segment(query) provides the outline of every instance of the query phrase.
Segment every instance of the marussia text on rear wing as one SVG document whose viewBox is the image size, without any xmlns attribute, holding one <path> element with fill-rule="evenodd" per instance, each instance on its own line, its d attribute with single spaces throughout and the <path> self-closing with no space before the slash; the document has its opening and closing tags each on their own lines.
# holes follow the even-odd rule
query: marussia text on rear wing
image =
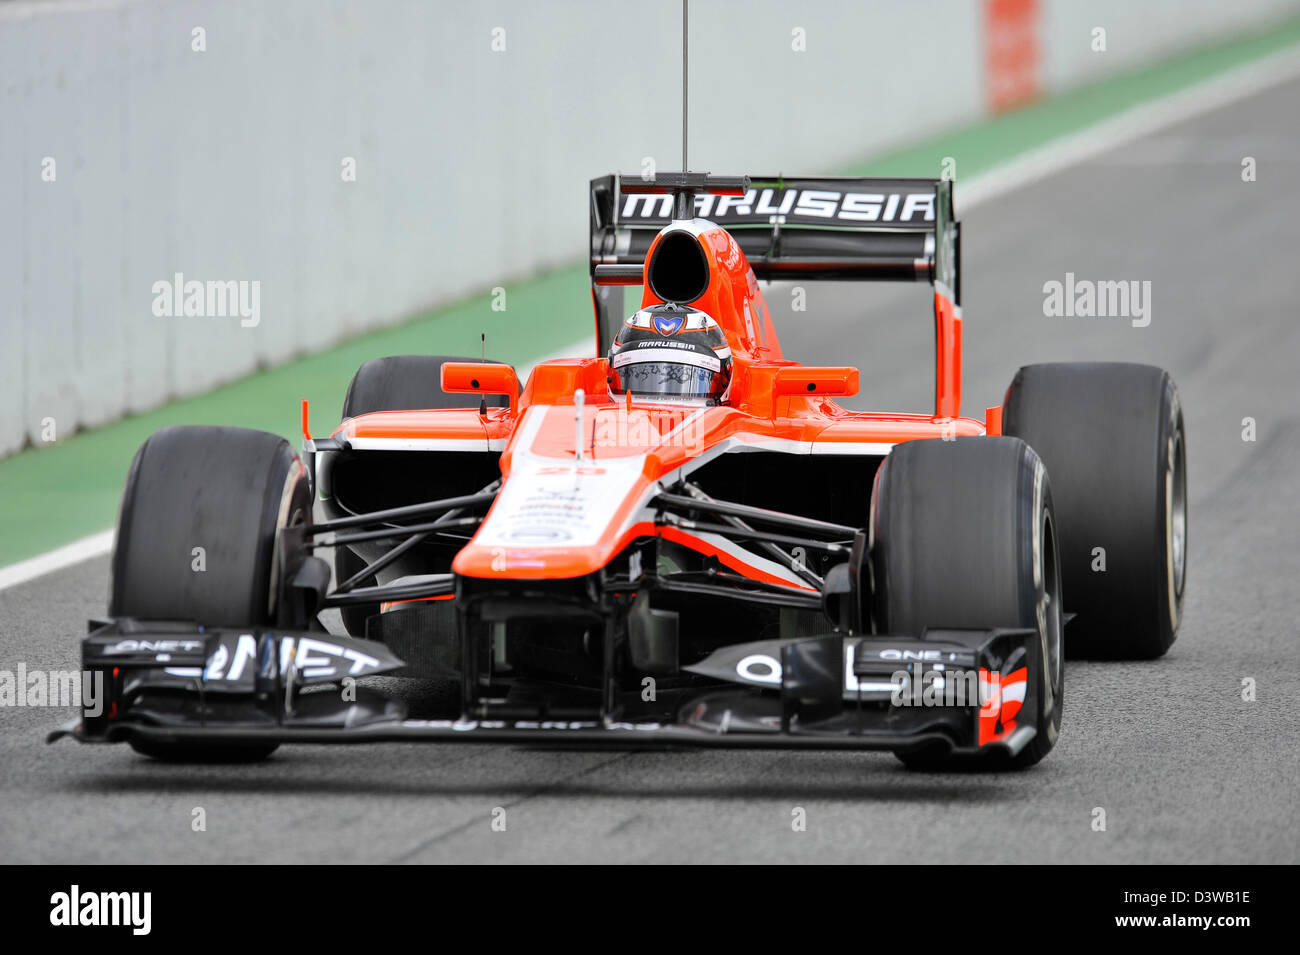
<svg viewBox="0 0 1300 955">
<path fill-rule="evenodd" d="M 939 284 L 955 305 L 959 304 L 959 229 L 953 215 L 951 181 L 934 179 L 796 178 L 753 176 L 741 195 L 719 195 L 703 192 L 693 196 L 696 215 L 717 223 L 733 235 L 759 279 L 921 281 Z M 640 265 L 657 232 L 672 220 L 674 197 L 666 192 L 641 191 L 655 180 L 627 179 L 609 175 L 591 180 L 591 271 L 594 282 L 597 265 Z"/>
</svg>

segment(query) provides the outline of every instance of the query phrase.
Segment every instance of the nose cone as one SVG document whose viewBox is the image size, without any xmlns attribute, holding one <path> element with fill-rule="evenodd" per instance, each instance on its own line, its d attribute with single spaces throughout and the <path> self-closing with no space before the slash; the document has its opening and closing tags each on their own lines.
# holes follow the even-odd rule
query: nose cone
<svg viewBox="0 0 1300 955">
<path fill-rule="evenodd" d="M 727 407 L 633 405 L 621 402 L 588 405 L 583 410 L 581 433 L 586 441 L 580 461 L 575 453 L 575 406 L 530 406 L 502 458 L 504 472 L 501 490 L 475 537 L 455 556 L 452 571 L 465 577 L 538 579 L 575 577 L 599 571 L 637 537 L 655 534 L 654 513 L 648 502 L 659 490 L 660 479 L 697 457 L 733 422 L 736 413 Z"/>
<path fill-rule="evenodd" d="M 624 409 L 586 407 L 583 412 L 582 434 L 592 436 L 580 461 L 575 452 L 575 408 L 571 406 L 533 406 L 527 411 L 502 463 L 507 469 L 499 494 L 474 539 L 457 554 L 452 570 L 461 576 L 492 578 L 570 578 L 598 571 L 634 536 L 654 528 L 637 528 L 637 519 L 651 517 L 641 504 L 653 493 L 652 481 L 645 476 L 648 453 L 637 447 L 597 447 L 594 431 L 600 413 L 625 413 Z"/>
</svg>

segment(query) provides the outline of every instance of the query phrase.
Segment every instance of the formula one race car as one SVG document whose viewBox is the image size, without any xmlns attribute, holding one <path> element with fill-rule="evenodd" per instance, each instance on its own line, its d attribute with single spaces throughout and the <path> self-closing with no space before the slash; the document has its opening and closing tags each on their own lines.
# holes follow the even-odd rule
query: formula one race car
<svg viewBox="0 0 1300 955">
<path fill-rule="evenodd" d="M 1025 366 L 983 420 L 960 416 L 960 234 L 948 180 L 732 178 L 673 172 L 646 179 L 597 178 L 591 187 L 591 270 L 599 355 L 538 364 L 521 391 L 511 365 L 436 356 L 390 356 L 363 364 L 347 391 L 341 425 L 327 438 L 312 438 L 303 404 L 304 459 L 278 436 L 228 427 L 165 428 L 144 442 L 129 471 L 118 526 L 108 618 L 94 621 L 83 646 L 84 668 L 103 674 L 108 704 L 58 733 L 85 742 L 124 742 L 157 758 L 257 759 L 285 742 L 480 741 L 610 747 L 752 747 L 890 750 L 914 767 L 1024 768 L 1048 754 L 1060 733 L 1065 649 L 1089 656 L 1156 658 L 1172 644 L 1180 621 L 1186 562 L 1185 446 L 1178 394 L 1168 373 L 1132 363 Z M 805 367 L 784 357 L 758 279 L 928 281 L 934 285 L 935 409 L 917 414 L 847 412 L 833 399 L 857 392 L 855 367 Z M 445 689 L 417 719 L 411 701 L 388 698 L 396 681 L 364 679 L 379 674 L 422 677 Z M 346 634 L 328 632 L 317 615 L 338 607 Z M 631 318 L 621 304 L 626 285 L 644 286 Z"/>
</svg>

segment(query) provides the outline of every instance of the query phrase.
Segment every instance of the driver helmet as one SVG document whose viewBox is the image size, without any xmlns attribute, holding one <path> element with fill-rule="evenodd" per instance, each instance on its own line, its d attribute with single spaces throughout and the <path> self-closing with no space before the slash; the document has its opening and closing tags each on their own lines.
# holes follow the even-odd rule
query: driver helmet
<svg viewBox="0 0 1300 955">
<path fill-rule="evenodd" d="M 732 376 L 731 352 L 724 334 L 715 320 L 702 311 L 675 304 L 660 304 L 641 309 L 629 317 L 614 339 L 609 358 L 611 394 L 661 400 L 703 400 L 709 403 L 721 403 L 725 398 Z"/>
</svg>

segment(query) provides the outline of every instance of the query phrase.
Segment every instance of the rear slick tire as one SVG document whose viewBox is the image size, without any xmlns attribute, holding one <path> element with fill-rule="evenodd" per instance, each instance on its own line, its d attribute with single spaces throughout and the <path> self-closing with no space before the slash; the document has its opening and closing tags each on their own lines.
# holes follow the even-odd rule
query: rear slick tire
<svg viewBox="0 0 1300 955">
<path fill-rule="evenodd" d="M 473 395 L 443 392 L 441 385 L 441 367 L 444 362 L 473 362 L 481 359 L 438 355 L 400 355 L 372 359 L 362 364 L 354 375 L 346 393 L 342 408 L 342 419 L 372 412 L 456 408 L 462 408 L 478 401 Z M 380 603 L 348 604 L 339 609 L 345 632 L 355 637 L 366 637 L 366 620 L 381 613 Z M 347 547 L 337 547 L 334 552 L 335 582 L 340 583 L 364 569 L 368 562 Z M 488 407 L 509 407 L 509 398 L 502 395 L 489 395 L 483 399 Z M 361 579 L 356 586 L 363 587 L 375 586 L 379 581 L 372 575 Z"/>
<path fill-rule="evenodd" d="M 1186 442 L 1178 391 L 1168 373 L 1154 366 L 1119 363 L 1060 363 L 1021 367 L 1007 392 L 1002 419 L 1003 433 L 1023 438 L 1039 454 L 1051 475 L 1057 513 L 1066 614 L 1076 614 L 1069 624 L 1066 645 L 1069 656 L 1099 659 L 1152 659 L 1163 655 L 1175 641 L 1181 620 L 1186 577 L 1187 541 Z"/>
</svg>

